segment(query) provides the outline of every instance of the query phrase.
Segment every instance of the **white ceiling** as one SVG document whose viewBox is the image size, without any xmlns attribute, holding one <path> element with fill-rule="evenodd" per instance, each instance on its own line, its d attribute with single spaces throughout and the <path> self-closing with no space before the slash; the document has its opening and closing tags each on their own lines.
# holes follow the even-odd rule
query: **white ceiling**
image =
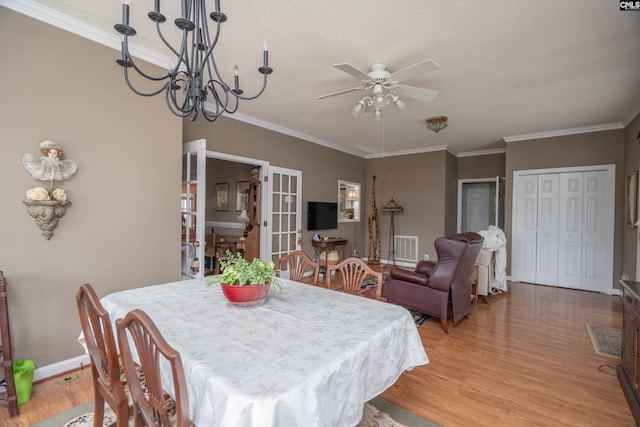
<svg viewBox="0 0 640 427">
<path fill-rule="evenodd" d="M 232 82 L 233 65 L 239 65 L 242 85 L 247 95 L 258 87 L 262 76 L 255 70 L 261 65 L 263 40 L 269 43 L 271 74 L 266 92 L 258 100 L 241 103 L 238 118 L 367 157 L 390 153 L 423 151 L 446 146 L 456 154 L 504 148 L 504 139 L 516 140 L 527 134 L 548 135 L 578 132 L 582 129 L 614 129 L 623 127 L 640 112 L 640 11 L 619 11 L 619 1 L 607 0 L 446 0 L 341 0 L 307 1 L 221 0 L 221 9 L 229 19 L 222 27 L 221 40 L 215 52 L 219 66 Z M 361 90 L 317 101 L 317 96 L 360 85 L 358 80 L 332 66 L 344 61 L 365 72 L 373 62 L 385 62 L 392 72 L 426 59 L 432 59 L 440 65 L 440 70 L 403 83 L 438 90 L 439 96 L 429 103 L 403 97 L 408 109 L 400 113 L 391 105 L 384 109 L 384 121 L 376 122 L 369 113 L 353 118 L 351 108 L 365 95 Z M 122 20 L 121 0 L 0 0 L 1 4 L 115 47 L 120 42 L 112 26 Z M 139 32 L 131 41 L 167 57 L 145 15 L 153 6 L 153 0 L 131 0 L 131 23 Z M 424 118 L 435 115 L 449 116 L 449 127 L 437 134 L 425 128 Z M 161 10 L 171 23 L 176 16 L 179 0 L 161 0 Z M 207 10 L 212 10 L 213 0 L 209 0 Z M 165 102 L 160 95 L 153 101 Z M 121 72 L 114 62 L 114 73 Z M 76 19 L 89 25 L 83 28 Z"/>
</svg>

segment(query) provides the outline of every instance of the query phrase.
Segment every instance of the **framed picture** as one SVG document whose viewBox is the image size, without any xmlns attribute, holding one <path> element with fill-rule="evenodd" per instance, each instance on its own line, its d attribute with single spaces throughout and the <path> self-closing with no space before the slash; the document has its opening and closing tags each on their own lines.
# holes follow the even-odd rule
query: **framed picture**
<svg viewBox="0 0 640 427">
<path fill-rule="evenodd" d="M 215 211 L 228 211 L 229 207 L 228 205 L 229 187 L 228 183 L 217 183 L 215 186 Z"/>
<path fill-rule="evenodd" d="M 248 203 L 249 195 L 250 181 L 237 181 L 236 184 L 236 211 L 248 210 Z"/>
<path fill-rule="evenodd" d="M 637 220 L 637 206 L 638 176 L 638 172 L 636 171 L 626 175 L 625 180 L 625 226 L 632 228 L 634 228 Z"/>
</svg>

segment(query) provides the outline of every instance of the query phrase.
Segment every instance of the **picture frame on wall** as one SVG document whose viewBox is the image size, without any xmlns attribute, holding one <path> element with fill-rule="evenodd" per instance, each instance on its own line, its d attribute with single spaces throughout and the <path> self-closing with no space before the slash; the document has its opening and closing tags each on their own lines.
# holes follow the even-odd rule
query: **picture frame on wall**
<svg viewBox="0 0 640 427">
<path fill-rule="evenodd" d="M 229 207 L 228 205 L 229 187 L 229 183 L 216 183 L 215 188 L 215 211 L 228 211 Z"/>
<path fill-rule="evenodd" d="M 236 181 L 236 211 L 248 210 L 248 201 L 249 197 L 250 181 Z"/>
<path fill-rule="evenodd" d="M 628 173 L 625 178 L 625 226 L 632 228 L 636 228 L 637 214 L 637 203 L 638 181 L 638 171 L 633 171 L 635 172 Z"/>
</svg>

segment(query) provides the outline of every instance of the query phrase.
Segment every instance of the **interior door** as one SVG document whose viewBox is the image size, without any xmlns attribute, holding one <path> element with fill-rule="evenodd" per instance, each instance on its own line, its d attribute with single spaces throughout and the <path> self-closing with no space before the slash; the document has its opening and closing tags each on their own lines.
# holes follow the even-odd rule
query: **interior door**
<svg viewBox="0 0 640 427">
<path fill-rule="evenodd" d="M 491 193 L 491 187 L 492 183 L 469 183 L 463 186 L 462 202 L 463 206 L 462 219 L 462 230 L 475 232 L 486 229 L 488 225 L 492 224 L 496 213 L 491 211 L 490 207 Z"/>
<path fill-rule="evenodd" d="M 457 228 L 458 232 L 472 231 L 475 232 L 486 229 L 490 225 L 494 225 L 504 230 L 504 211 L 505 179 L 499 176 L 494 179 L 462 179 L 458 180 L 458 209 Z"/>
<path fill-rule="evenodd" d="M 536 283 L 556 286 L 558 282 L 558 237 L 559 193 L 558 189 L 559 185 L 559 174 L 544 174 L 538 176 L 538 202 L 537 225 L 537 248 Z"/>
<path fill-rule="evenodd" d="M 610 288 L 612 274 L 613 252 L 612 237 L 613 233 L 611 221 L 614 203 L 613 197 L 614 191 L 609 191 L 608 185 L 609 177 L 606 171 L 584 172 L 583 210 L 582 239 L 582 257 L 583 271 L 581 285 L 581 289 L 602 292 L 607 292 Z"/>
<path fill-rule="evenodd" d="M 537 190 L 538 180 L 536 175 L 530 176 L 521 176 L 515 180 L 514 191 L 514 197 L 513 222 L 514 226 L 513 239 L 513 267 L 514 279 L 525 282 L 535 283 L 536 279 L 537 233 L 537 205 L 538 201 Z"/>
<path fill-rule="evenodd" d="M 182 221 L 181 262 L 181 278 L 184 280 L 203 277 L 204 265 L 205 202 L 206 186 L 206 139 L 183 143 L 182 166 L 182 187 L 181 210 Z"/>
<path fill-rule="evenodd" d="M 560 175 L 560 204 L 559 227 L 558 282 L 558 286 L 579 289 L 581 285 L 582 275 L 582 247 L 583 213 L 583 173 L 564 173 Z"/>
<path fill-rule="evenodd" d="M 270 193 L 268 210 L 271 214 L 271 220 L 267 225 L 268 234 L 271 238 L 271 259 L 275 262 L 281 257 L 294 250 L 301 250 L 302 240 L 302 172 L 297 170 L 269 166 L 269 173 Z"/>
</svg>

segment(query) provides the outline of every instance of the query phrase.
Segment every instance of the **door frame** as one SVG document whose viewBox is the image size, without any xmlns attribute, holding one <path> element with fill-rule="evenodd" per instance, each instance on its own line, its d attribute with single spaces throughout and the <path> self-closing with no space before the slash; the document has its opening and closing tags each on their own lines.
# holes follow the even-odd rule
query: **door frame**
<svg viewBox="0 0 640 427">
<path fill-rule="evenodd" d="M 605 193 L 614 200 L 609 200 L 609 209 L 607 215 L 608 238 L 606 243 L 610 249 L 609 253 L 608 268 L 605 276 L 610 278 L 607 284 L 606 293 L 610 294 L 614 293 L 613 285 L 615 281 L 613 274 L 615 226 L 615 181 L 616 164 L 608 164 L 606 165 L 595 165 L 571 167 L 536 169 L 513 171 L 512 200 L 512 216 L 511 227 L 512 235 L 511 254 L 512 278 L 517 281 L 518 271 L 513 271 L 514 261 L 517 254 L 514 254 L 515 246 L 513 243 L 517 229 L 516 225 L 519 217 L 516 200 L 517 200 L 518 179 L 522 176 L 529 175 L 537 175 L 553 173 L 587 172 L 600 171 L 604 171 L 608 173 L 609 187 Z"/>
<path fill-rule="evenodd" d="M 206 150 L 206 158 L 209 159 L 209 158 L 247 164 L 261 166 L 260 171 L 260 208 L 261 216 L 260 239 L 260 259 L 268 259 L 264 256 L 271 253 L 271 240 L 267 238 L 268 234 L 267 227 L 263 226 L 269 214 L 267 211 L 266 197 L 270 194 L 268 186 L 271 184 L 263 178 L 268 175 L 268 171 L 270 164 L 268 161 L 235 155 L 214 151 Z"/>
<path fill-rule="evenodd" d="M 492 183 L 496 184 L 496 199 L 495 208 L 494 225 L 499 226 L 499 193 L 500 179 L 504 179 L 503 177 L 497 176 L 496 177 L 486 178 L 462 179 L 458 179 L 458 189 L 457 212 L 457 231 L 458 233 L 462 232 L 462 190 L 464 184 L 473 183 Z"/>
<path fill-rule="evenodd" d="M 190 274 L 186 271 L 181 273 L 181 280 L 203 277 L 203 273 L 205 222 L 206 176 L 206 139 L 199 139 L 191 141 L 184 142 L 182 146 L 182 156 L 186 153 L 196 154 L 196 189 L 195 198 L 196 210 L 195 239 L 195 258 L 202 263 L 200 268 L 196 273 Z M 187 158 L 187 164 L 191 169 L 191 158 Z M 187 244 L 190 244 L 189 234 L 187 232 Z M 186 250 L 184 241 L 182 241 L 183 250 Z M 193 181 L 188 177 L 186 177 L 187 182 Z M 189 265 L 185 265 L 185 270 L 189 269 Z M 182 205 L 180 215 L 182 218 Z M 188 255 L 185 260 L 189 261 Z M 190 189 L 189 183 L 187 188 Z"/>
</svg>

